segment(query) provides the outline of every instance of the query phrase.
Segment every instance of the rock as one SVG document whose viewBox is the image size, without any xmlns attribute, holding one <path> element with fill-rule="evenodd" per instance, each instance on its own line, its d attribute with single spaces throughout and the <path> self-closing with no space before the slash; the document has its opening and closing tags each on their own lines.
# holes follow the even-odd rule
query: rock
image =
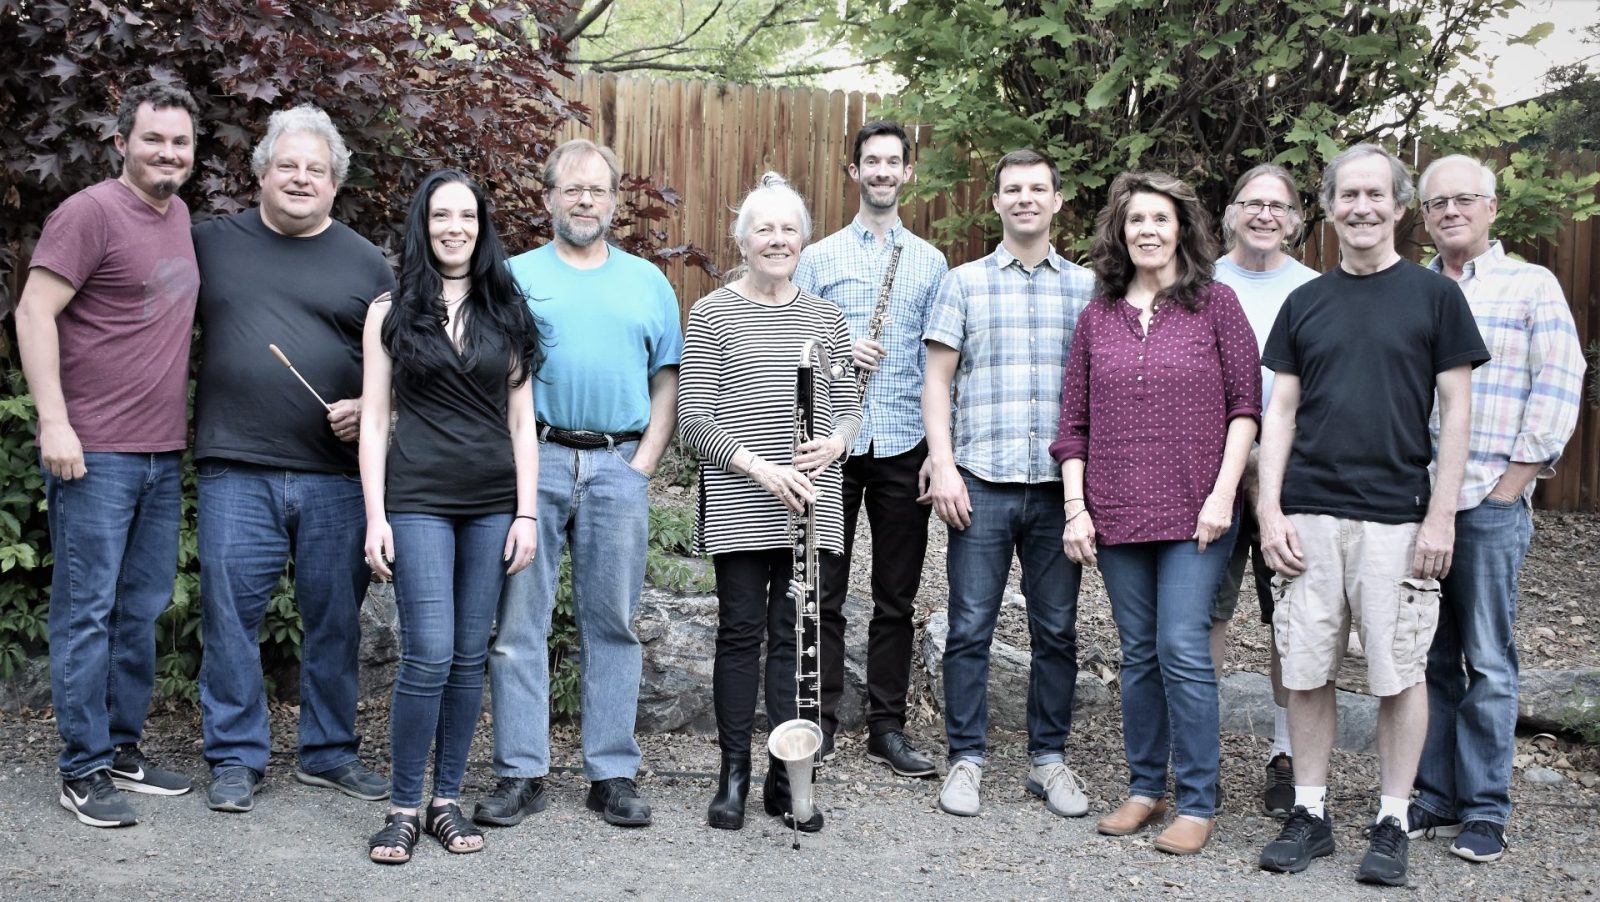
<svg viewBox="0 0 1600 902">
<path fill-rule="evenodd" d="M 400 633 L 392 583 L 372 581 L 360 611 L 361 637 L 358 656 L 359 664 L 358 694 L 361 699 L 386 698 L 391 691 L 400 655 Z"/>
<path fill-rule="evenodd" d="M 1026 705 L 1031 653 L 998 639 L 992 640 L 988 694 L 990 724 L 1004 729 L 1027 730 Z M 948 619 L 946 611 L 935 611 L 930 616 L 920 641 L 922 667 L 926 670 L 931 700 L 941 708 L 944 698 L 942 680 L 942 661 L 948 633 Z M 1112 697 L 1106 684 L 1086 668 L 1079 670 L 1074 696 L 1074 710 L 1107 707 Z"/>
<path fill-rule="evenodd" d="M 1525 770 L 1522 776 L 1525 781 L 1538 785 L 1557 785 L 1565 782 L 1566 778 L 1555 770 L 1545 767 L 1532 767 Z"/>
<path fill-rule="evenodd" d="M 0 682 L 0 713 L 15 714 L 23 709 L 42 710 L 52 704 L 49 662 L 47 655 L 27 659 L 7 678 Z"/>
<path fill-rule="evenodd" d="M 1270 678 L 1263 674 L 1241 671 L 1227 675 L 1219 687 L 1219 700 L 1221 715 L 1221 728 L 1225 731 L 1252 734 L 1268 738 L 1273 734 L 1274 708 Z M 1368 695 L 1341 690 L 1336 693 L 1338 709 L 1338 725 L 1335 740 L 1336 747 L 1350 751 L 1369 753 L 1376 752 L 1377 699 Z"/>
<path fill-rule="evenodd" d="M 1580 724 L 1600 724 L 1600 668 L 1560 669 L 1535 668 L 1522 670 L 1519 677 L 1519 727 L 1536 731 L 1570 731 Z"/>
</svg>

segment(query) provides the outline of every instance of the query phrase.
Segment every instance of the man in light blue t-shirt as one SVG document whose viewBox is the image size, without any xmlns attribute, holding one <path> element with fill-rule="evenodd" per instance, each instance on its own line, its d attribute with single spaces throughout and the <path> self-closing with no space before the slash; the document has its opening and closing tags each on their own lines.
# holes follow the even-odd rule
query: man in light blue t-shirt
<svg viewBox="0 0 1600 902">
<path fill-rule="evenodd" d="M 573 601 L 583 640 L 581 684 L 583 765 L 591 786 L 586 805 L 617 826 L 648 826 L 652 813 L 634 785 L 641 754 L 633 733 L 641 674 L 641 649 L 632 625 L 642 588 L 647 553 L 649 480 L 673 433 L 682 339 L 678 301 L 665 277 L 651 264 L 605 241 L 615 209 L 620 170 L 611 149 L 575 139 L 552 151 L 542 172 L 555 235 L 552 243 L 513 258 L 509 265 L 547 337 L 546 358 L 534 393 L 540 443 L 538 500 L 539 552 L 531 566 L 507 580 L 500 603 L 497 634 L 488 659 L 493 691 L 495 789 L 474 808 L 476 823 L 509 827 L 546 806 L 543 778 L 549 771 L 549 682 L 547 643 L 563 547 L 571 551 Z"/>
<path fill-rule="evenodd" d="M 1216 279 L 1234 289 L 1256 335 L 1260 353 L 1282 305 L 1291 291 L 1319 275 L 1287 254 L 1286 249 L 1299 239 L 1303 225 L 1297 185 L 1286 170 L 1274 164 L 1261 164 L 1247 171 L 1238 181 L 1221 221 L 1229 253 L 1216 261 Z M 1213 606 L 1212 652 L 1220 677 L 1228 625 L 1234 615 L 1246 567 L 1251 561 L 1264 624 L 1272 624 L 1271 571 L 1262 556 L 1254 513 L 1256 489 L 1256 453 L 1253 449 L 1242 484 L 1244 493 L 1239 536 Z M 1294 775 L 1281 670 L 1276 643 L 1272 643 L 1271 672 L 1275 706 L 1273 744 L 1270 753 L 1262 802 L 1266 814 L 1286 818 L 1293 806 Z M 1271 395 L 1274 371 L 1262 367 L 1263 411 Z"/>
</svg>

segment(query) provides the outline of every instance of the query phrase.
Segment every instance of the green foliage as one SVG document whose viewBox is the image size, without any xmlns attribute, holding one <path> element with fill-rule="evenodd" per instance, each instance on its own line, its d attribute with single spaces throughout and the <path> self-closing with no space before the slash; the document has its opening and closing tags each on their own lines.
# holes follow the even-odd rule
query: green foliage
<svg viewBox="0 0 1600 902">
<path fill-rule="evenodd" d="M 1551 68 L 1545 78 L 1552 90 L 1548 100 L 1552 115 L 1544 132 L 1553 150 L 1569 152 L 1600 150 L 1600 76 L 1584 62 Z M 1584 43 L 1600 51 L 1600 22 L 1594 22 L 1584 29 Z"/>
<path fill-rule="evenodd" d="M 47 645 L 47 589 L 52 558 L 48 551 L 48 530 L 44 515 L 43 480 L 34 443 L 34 409 L 31 397 L 23 392 L 20 372 L 6 372 L 0 387 L 0 677 L 7 677 L 30 656 L 40 653 Z"/>
<path fill-rule="evenodd" d="M 971 179 L 974 163 L 986 169 L 1010 148 L 1033 147 L 1058 161 L 1066 206 L 1057 221 L 1062 245 L 1084 250 L 1111 178 L 1129 168 L 1161 168 L 1192 182 L 1209 209 L 1221 211 L 1235 176 L 1253 164 L 1270 160 L 1287 166 L 1307 189 L 1317 186 L 1321 166 L 1340 149 L 1363 139 L 1397 143 L 1445 136 L 1435 122 L 1477 123 L 1489 110 L 1488 86 L 1461 71 L 1462 59 L 1485 60 L 1475 35 L 1520 7 L 1520 0 L 1393 0 L 1353 3 L 1342 0 L 1093 0 L 969 0 L 953 6 L 944 0 L 858 0 L 867 21 L 864 52 L 882 57 L 908 84 L 886 112 L 933 128 L 933 138 L 917 159 L 920 193 L 938 196 Z M 1530 154 L 1517 163 L 1529 203 L 1513 202 L 1515 216 L 1530 214 L 1537 199 L 1576 186 Z M 993 216 L 984 204 L 938 223 L 941 234 L 949 237 Z"/>
</svg>

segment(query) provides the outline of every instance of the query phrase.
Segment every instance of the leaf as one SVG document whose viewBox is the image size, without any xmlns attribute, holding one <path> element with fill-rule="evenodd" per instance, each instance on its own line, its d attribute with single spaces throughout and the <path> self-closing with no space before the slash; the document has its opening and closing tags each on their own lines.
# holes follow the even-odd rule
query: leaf
<svg viewBox="0 0 1600 902">
<path fill-rule="evenodd" d="M 1555 23 L 1547 21 L 1536 24 L 1523 34 L 1513 38 L 1509 38 L 1506 42 L 1508 46 L 1522 45 L 1529 46 L 1535 46 L 1551 36 L 1555 29 Z"/>
<path fill-rule="evenodd" d="M 53 78 L 62 83 L 77 76 L 81 70 L 77 64 L 64 55 L 48 57 L 52 65 L 43 73 L 47 77 Z"/>
</svg>

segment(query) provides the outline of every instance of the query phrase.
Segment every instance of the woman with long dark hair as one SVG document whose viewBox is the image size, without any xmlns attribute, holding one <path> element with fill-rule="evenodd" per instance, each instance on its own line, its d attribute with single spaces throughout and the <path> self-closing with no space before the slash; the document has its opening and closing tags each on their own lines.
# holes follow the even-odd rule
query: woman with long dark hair
<svg viewBox="0 0 1600 902">
<path fill-rule="evenodd" d="M 1064 551 L 1072 561 L 1101 569 L 1120 636 L 1124 745 L 1130 772 L 1130 798 L 1097 825 L 1102 834 L 1127 836 L 1165 813 L 1169 763 L 1174 773 L 1178 816 L 1152 845 L 1171 854 L 1197 854 L 1211 837 L 1217 800 L 1219 733 L 1217 684 L 1209 646 L 1210 610 L 1236 534 L 1237 491 L 1260 414 L 1260 372 L 1254 334 L 1233 290 L 1214 280 L 1215 245 L 1209 218 L 1191 186 L 1163 172 L 1129 172 L 1118 176 L 1097 222 L 1092 257 L 1097 291 L 1075 329 L 1063 381 L 1059 435 L 1050 450 L 1062 468 L 1065 505 Z"/>
<path fill-rule="evenodd" d="M 459 790 L 479 712 L 489 636 L 504 577 L 526 567 L 535 554 L 537 455 L 531 385 L 542 357 L 537 324 L 509 271 L 483 192 L 467 175 L 454 169 L 431 173 L 419 184 L 407 218 L 398 287 L 392 299 L 373 303 L 365 328 L 360 464 L 367 517 L 366 555 L 377 576 L 394 580 L 403 649 L 391 707 L 392 791 L 387 824 L 369 842 L 371 860 L 391 865 L 408 861 L 420 829 L 427 831 L 453 854 L 479 852 L 483 836 L 460 811 Z M 431 750 L 433 759 L 432 800 L 419 819 L 424 776 Z"/>
</svg>

